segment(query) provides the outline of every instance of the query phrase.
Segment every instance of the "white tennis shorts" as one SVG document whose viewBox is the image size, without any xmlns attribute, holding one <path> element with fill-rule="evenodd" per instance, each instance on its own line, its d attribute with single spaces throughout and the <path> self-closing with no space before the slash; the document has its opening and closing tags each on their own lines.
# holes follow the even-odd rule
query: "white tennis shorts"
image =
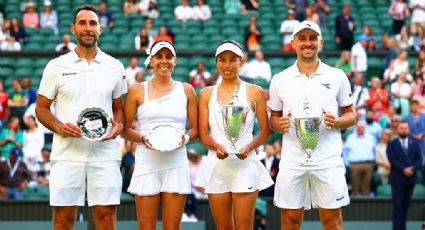
<svg viewBox="0 0 425 230">
<path fill-rule="evenodd" d="M 50 188 L 50 206 L 85 206 L 85 196 L 87 190 L 87 200 L 89 206 L 102 205 L 116 205 L 120 204 L 120 200 L 122 184 L 122 178 L 120 170 L 120 161 L 91 162 L 54 161 L 56 162 L 51 162 L 50 181 L 49 190 Z"/>
<path fill-rule="evenodd" d="M 303 207 L 307 210 L 313 208 L 335 209 L 349 204 L 350 202 L 347 185 L 345 177 L 345 170 L 341 167 L 337 167 L 335 168 L 316 170 L 295 170 L 284 168 L 280 168 L 276 181 L 275 189 L 274 202 L 276 207 L 288 209 L 298 209 Z"/>
<path fill-rule="evenodd" d="M 133 174 L 128 190 L 130 193 L 141 196 L 146 196 L 155 195 L 164 192 L 168 193 L 189 194 L 191 193 L 191 183 L 190 178 L 189 171 L 188 167 L 181 167 L 177 168 L 169 169 L 142 175 L 135 175 Z"/>
</svg>

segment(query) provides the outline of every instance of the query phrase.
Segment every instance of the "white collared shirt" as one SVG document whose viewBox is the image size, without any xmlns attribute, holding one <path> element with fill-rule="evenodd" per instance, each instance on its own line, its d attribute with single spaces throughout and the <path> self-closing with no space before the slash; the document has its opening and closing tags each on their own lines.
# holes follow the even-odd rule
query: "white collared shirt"
<svg viewBox="0 0 425 230">
<path fill-rule="evenodd" d="M 358 42 L 352 47 L 351 52 L 351 68 L 353 72 L 363 72 L 367 71 L 367 54 L 365 48 Z M 357 64 L 356 66 L 354 60 L 356 56 L 357 57 Z"/>
<path fill-rule="evenodd" d="M 268 81 L 270 81 L 272 75 L 271 70 L 270 64 L 264 60 L 260 62 L 258 60 L 254 59 L 248 63 L 248 68 L 247 77 L 250 79 L 264 79 Z"/>
<path fill-rule="evenodd" d="M 113 117 L 112 104 L 112 100 L 119 98 L 126 93 L 127 89 L 124 67 L 119 61 L 98 49 L 96 57 L 90 64 L 84 59 L 78 57 L 74 50 L 50 61 L 45 68 L 38 93 L 55 102 L 55 115 L 58 120 L 64 124 L 68 122 L 76 124 L 80 113 L 85 109 L 94 107 L 103 109 L 110 117 Z M 55 133 L 53 140 L 52 152 L 50 159 L 53 161 L 61 161 L 66 160 L 86 162 L 116 160 L 120 160 L 119 152 L 116 146 L 116 141 L 112 140 L 101 142 L 94 142 L 88 141 L 82 138 L 65 138 Z"/>
<path fill-rule="evenodd" d="M 270 86 L 270 108 L 274 111 L 281 111 L 286 116 L 290 110 L 293 118 L 303 117 L 304 101 L 308 101 L 312 117 L 322 117 L 322 109 L 338 116 L 340 107 L 345 107 L 353 104 L 352 95 L 349 82 L 344 72 L 319 61 L 319 65 L 314 75 L 310 77 L 300 73 L 296 63 L 273 77 Z M 286 147 L 282 154 L 280 167 L 301 170 L 309 170 L 320 169 L 338 166 L 342 166 L 343 162 L 341 157 L 342 149 L 341 135 L 339 129 L 326 130 L 322 120 L 319 130 L 319 143 L 312 154 L 312 161 L 318 162 L 318 166 L 312 167 L 300 167 L 299 165 L 305 161 L 307 156 L 299 147 L 299 141 L 293 124 L 289 131 L 282 136 L 282 145 Z"/>
</svg>

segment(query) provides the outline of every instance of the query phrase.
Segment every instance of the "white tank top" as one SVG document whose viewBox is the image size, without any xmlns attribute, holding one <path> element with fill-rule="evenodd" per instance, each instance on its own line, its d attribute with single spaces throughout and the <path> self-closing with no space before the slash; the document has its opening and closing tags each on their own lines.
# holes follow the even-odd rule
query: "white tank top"
<svg viewBox="0 0 425 230">
<path fill-rule="evenodd" d="M 137 108 L 137 131 L 142 135 L 147 135 L 151 129 L 161 124 L 171 125 L 178 129 L 181 134 L 184 134 L 187 120 L 187 99 L 182 82 L 175 81 L 176 84 L 173 90 L 168 94 L 157 99 L 149 100 L 148 95 L 148 82 L 145 82 L 144 87 L 144 103 Z M 168 169 L 188 166 L 186 147 L 184 146 L 174 151 L 166 152 L 155 151 L 147 149 L 143 144 L 139 144 L 136 151 L 136 164 L 134 174 L 137 175 L 143 175 Z M 164 141 L 167 141 L 166 137 L 164 137 Z"/>
<path fill-rule="evenodd" d="M 208 106 L 209 110 L 209 120 L 210 134 L 213 139 L 218 143 L 222 145 L 227 149 L 231 149 L 231 143 L 226 137 L 224 133 L 223 123 L 223 119 L 221 113 L 221 105 L 217 99 L 217 93 L 219 85 L 216 85 L 213 90 Z M 255 117 L 255 113 L 250 109 L 249 110 L 246 120 L 245 126 L 240 137 L 236 142 L 235 145 L 238 150 L 247 145 L 253 140 L 253 129 Z M 249 107 L 249 104 L 247 100 L 246 83 L 242 82 L 239 89 L 238 95 L 240 102 L 244 105 Z M 255 156 L 255 152 L 251 151 L 248 156 L 249 160 L 250 159 Z M 234 159 L 232 158 L 239 159 L 234 155 L 229 155 L 228 160 Z M 209 154 L 216 154 L 214 150 L 209 150 Z"/>
</svg>

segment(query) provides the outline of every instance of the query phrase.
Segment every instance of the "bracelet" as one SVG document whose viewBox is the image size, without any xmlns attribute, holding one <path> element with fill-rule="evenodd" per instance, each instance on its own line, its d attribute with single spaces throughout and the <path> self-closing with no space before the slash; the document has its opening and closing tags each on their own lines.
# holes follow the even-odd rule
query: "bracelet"
<svg viewBox="0 0 425 230">
<path fill-rule="evenodd" d="M 185 134 L 184 137 L 184 141 L 183 145 L 185 145 L 190 141 L 190 137 L 189 134 Z"/>
<path fill-rule="evenodd" d="M 140 134 L 141 138 L 141 142 L 139 143 L 144 144 L 145 137 L 141 135 Z"/>
</svg>

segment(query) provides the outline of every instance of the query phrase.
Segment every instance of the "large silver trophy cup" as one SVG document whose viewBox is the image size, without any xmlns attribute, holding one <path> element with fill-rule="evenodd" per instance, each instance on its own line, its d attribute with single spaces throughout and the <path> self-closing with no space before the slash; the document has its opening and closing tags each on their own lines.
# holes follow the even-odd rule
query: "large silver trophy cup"
<svg viewBox="0 0 425 230">
<path fill-rule="evenodd" d="M 316 117 L 310 116 L 310 108 L 309 103 L 306 99 L 303 105 L 304 105 L 303 112 L 303 116 L 298 118 L 294 118 L 292 122 L 293 122 L 296 130 L 296 134 L 299 140 L 300 149 L 305 152 L 307 156 L 306 161 L 300 164 L 301 167 L 318 166 L 311 160 L 311 155 L 314 150 L 317 146 L 319 138 L 319 130 L 320 124 L 322 120 L 322 117 Z"/>
<path fill-rule="evenodd" d="M 249 107 L 244 105 L 239 101 L 238 94 L 238 89 L 234 89 L 233 96 L 231 101 L 229 104 L 221 106 L 221 111 L 224 131 L 222 131 L 231 143 L 231 149 L 226 149 L 228 154 L 239 154 L 239 151 L 236 149 L 235 144 L 244 130 L 246 119 L 247 114 L 249 110 Z"/>
</svg>

